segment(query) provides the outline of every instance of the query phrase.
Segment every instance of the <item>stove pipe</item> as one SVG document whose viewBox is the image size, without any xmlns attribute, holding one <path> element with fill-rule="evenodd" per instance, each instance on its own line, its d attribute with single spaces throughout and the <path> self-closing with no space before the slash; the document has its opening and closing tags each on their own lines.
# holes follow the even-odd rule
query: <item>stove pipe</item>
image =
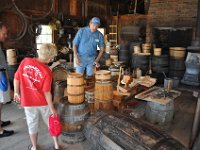
<svg viewBox="0 0 200 150">
<path fill-rule="evenodd" d="M 192 46 L 190 46 L 186 49 L 190 52 L 200 52 L 200 0 L 198 0 L 198 5 L 197 10 L 198 8 L 197 13 L 196 28 L 195 36 L 195 40 L 193 42 L 192 40 L 192 44 L 191 42 Z"/>
<path fill-rule="evenodd" d="M 192 46 L 200 46 L 200 0 L 198 0 L 198 6 L 197 15 L 196 28 L 195 41 L 194 45 L 195 44 L 197 44 Z"/>
</svg>

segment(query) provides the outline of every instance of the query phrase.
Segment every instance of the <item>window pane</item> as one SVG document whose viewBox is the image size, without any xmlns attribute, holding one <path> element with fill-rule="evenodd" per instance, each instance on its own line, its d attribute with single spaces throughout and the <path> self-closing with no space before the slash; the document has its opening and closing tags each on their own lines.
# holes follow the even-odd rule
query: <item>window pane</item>
<svg viewBox="0 0 200 150">
<path fill-rule="evenodd" d="M 39 49 L 40 48 L 42 44 L 37 44 L 37 49 Z"/>
<path fill-rule="evenodd" d="M 36 43 L 52 43 L 52 36 L 50 35 L 39 35 L 36 40 Z"/>
<path fill-rule="evenodd" d="M 42 25 L 42 30 L 41 34 L 52 34 L 52 28 L 51 30 L 50 26 L 44 25 Z"/>
<path fill-rule="evenodd" d="M 51 26 L 45 25 L 40 26 L 42 27 L 42 31 L 40 35 L 37 37 L 36 38 L 37 49 L 39 49 L 40 46 L 44 43 L 52 43 L 53 42 L 52 35 L 52 29 L 49 27 Z"/>
</svg>

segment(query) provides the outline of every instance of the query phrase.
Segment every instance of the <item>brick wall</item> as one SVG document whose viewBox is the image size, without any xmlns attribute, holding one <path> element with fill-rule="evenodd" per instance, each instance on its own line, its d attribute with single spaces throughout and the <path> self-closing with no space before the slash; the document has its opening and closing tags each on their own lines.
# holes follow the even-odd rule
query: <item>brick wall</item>
<svg viewBox="0 0 200 150">
<path fill-rule="evenodd" d="M 195 28 L 197 12 L 197 8 L 198 0 L 150 0 L 150 4 L 148 14 L 149 18 L 147 23 L 146 38 L 146 42 L 153 42 L 153 30 L 151 30 L 155 27 L 193 27 L 194 30 Z"/>
</svg>

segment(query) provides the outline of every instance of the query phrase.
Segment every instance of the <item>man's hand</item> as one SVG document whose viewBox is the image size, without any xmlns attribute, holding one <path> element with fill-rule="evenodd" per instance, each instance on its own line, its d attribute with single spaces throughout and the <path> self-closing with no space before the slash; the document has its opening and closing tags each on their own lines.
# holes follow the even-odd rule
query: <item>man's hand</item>
<svg viewBox="0 0 200 150">
<path fill-rule="evenodd" d="M 99 63 L 95 61 L 94 63 L 97 69 L 98 67 L 99 69 L 100 65 Z"/>
<path fill-rule="evenodd" d="M 77 56 L 75 59 L 77 65 L 80 65 L 81 62 L 79 58 Z"/>
</svg>

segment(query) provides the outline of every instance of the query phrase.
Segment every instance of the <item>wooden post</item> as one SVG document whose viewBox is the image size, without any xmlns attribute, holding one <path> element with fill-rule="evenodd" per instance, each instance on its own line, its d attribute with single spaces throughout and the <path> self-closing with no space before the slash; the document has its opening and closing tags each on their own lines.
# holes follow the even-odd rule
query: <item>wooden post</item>
<svg viewBox="0 0 200 150">
<path fill-rule="evenodd" d="M 200 95 L 198 91 L 198 98 L 196 108 L 196 110 L 193 123 L 192 131 L 190 139 L 189 147 L 192 148 L 197 137 L 199 131 L 200 125 Z"/>
</svg>

